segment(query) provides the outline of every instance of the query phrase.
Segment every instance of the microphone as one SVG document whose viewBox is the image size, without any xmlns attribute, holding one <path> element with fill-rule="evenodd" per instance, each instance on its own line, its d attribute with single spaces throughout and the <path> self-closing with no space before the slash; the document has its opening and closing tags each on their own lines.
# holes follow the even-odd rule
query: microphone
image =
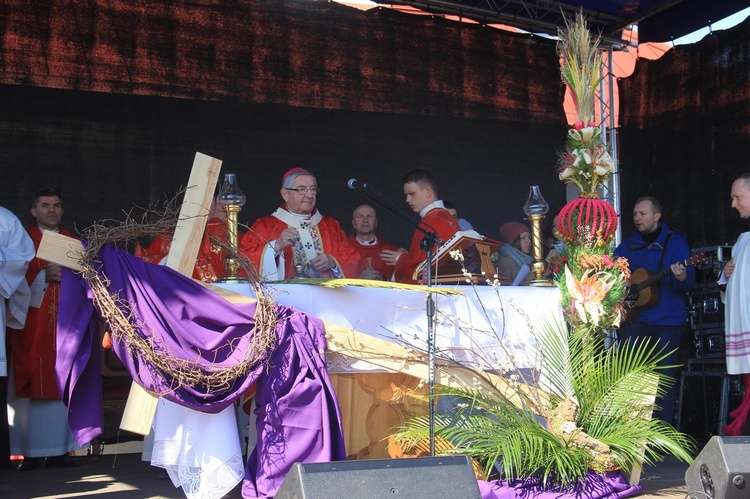
<svg viewBox="0 0 750 499">
<path fill-rule="evenodd" d="M 354 178 L 353 178 L 348 181 L 348 187 L 353 190 L 368 190 L 372 188 L 369 184 L 362 182 L 361 182 Z"/>
</svg>

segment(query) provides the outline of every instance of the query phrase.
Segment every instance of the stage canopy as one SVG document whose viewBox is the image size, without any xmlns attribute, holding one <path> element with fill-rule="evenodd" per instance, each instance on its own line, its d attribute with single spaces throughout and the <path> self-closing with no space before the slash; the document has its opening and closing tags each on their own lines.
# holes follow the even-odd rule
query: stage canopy
<svg viewBox="0 0 750 499">
<path fill-rule="evenodd" d="M 623 29 L 633 24 L 638 24 L 638 42 L 664 42 L 678 38 L 718 21 L 750 6 L 750 0 L 723 0 L 717 1 L 695 0 L 477 0 L 406 0 L 404 1 L 376 2 L 382 5 L 405 6 L 438 15 L 451 15 L 485 24 L 505 24 L 534 33 L 556 34 L 558 26 L 564 25 L 564 16 L 571 17 L 582 8 L 592 29 L 601 33 L 605 41 L 617 43 Z"/>
</svg>

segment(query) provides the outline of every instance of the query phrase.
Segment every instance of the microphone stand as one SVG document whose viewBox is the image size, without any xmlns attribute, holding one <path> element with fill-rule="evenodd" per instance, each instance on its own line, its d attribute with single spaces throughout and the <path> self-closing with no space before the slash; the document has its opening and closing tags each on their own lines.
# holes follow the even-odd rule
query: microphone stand
<svg viewBox="0 0 750 499">
<path fill-rule="evenodd" d="M 358 188 L 362 195 L 412 225 L 424 236 L 419 247 L 427 253 L 426 277 L 428 289 L 433 286 L 432 271 L 432 261 L 434 254 L 434 247 L 436 243 L 442 243 L 434 229 L 430 227 L 431 231 L 424 228 L 420 222 L 407 215 L 403 211 L 388 200 L 380 193 L 370 186 Z M 434 318 L 436 309 L 432 291 L 428 291 L 426 304 L 427 326 L 428 383 L 429 411 L 429 432 L 430 456 L 435 456 L 435 417 L 436 413 L 435 394 L 435 383 L 436 363 Z"/>
<path fill-rule="evenodd" d="M 430 456 L 435 456 L 435 415 L 436 411 L 435 402 L 435 373 L 436 369 L 435 346 L 435 332 L 434 325 L 435 305 L 432 291 L 427 293 L 426 309 L 428 334 L 428 368 L 429 426 Z M 433 248 L 437 240 L 437 234 L 433 232 L 423 231 L 424 237 L 421 242 L 421 248 L 427 252 L 427 259 L 426 273 L 428 289 L 433 286 L 432 279 L 432 260 L 434 251 Z"/>
</svg>

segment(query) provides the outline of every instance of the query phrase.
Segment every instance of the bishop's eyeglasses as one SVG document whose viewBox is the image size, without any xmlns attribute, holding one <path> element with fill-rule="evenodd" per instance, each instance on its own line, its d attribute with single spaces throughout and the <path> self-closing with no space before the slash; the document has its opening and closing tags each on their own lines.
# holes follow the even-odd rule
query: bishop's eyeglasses
<svg viewBox="0 0 750 499">
<path fill-rule="evenodd" d="M 317 186 L 308 187 L 304 187 L 300 186 L 301 187 L 293 188 L 284 188 L 288 191 L 294 191 L 298 193 L 300 195 L 310 194 L 314 196 L 318 194 L 319 190 Z"/>
</svg>

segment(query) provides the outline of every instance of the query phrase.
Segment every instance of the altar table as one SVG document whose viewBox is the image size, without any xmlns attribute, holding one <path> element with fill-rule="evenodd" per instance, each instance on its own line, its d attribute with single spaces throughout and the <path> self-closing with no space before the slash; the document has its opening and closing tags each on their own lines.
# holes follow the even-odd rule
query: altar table
<svg viewBox="0 0 750 499">
<path fill-rule="evenodd" d="M 458 295 L 433 294 L 437 311 L 434 323 L 436 354 L 440 359 L 450 359 L 472 369 L 499 372 L 538 368 L 537 334 L 546 324 L 563 321 L 559 305 L 559 293 L 556 287 L 464 286 L 441 286 L 436 289 L 447 288 L 460 291 Z M 395 369 L 382 368 L 353 356 L 333 353 L 329 351 L 326 355 L 330 374 L 341 406 L 347 454 L 351 459 L 400 457 L 402 450 L 388 446 L 387 438 L 392 432 L 392 427 L 402 423 L 415 413 L 427 414 L 427 388 L 425 381 Z M 266 290 L 278 303 L 294 307 L 336 325 L 424 352 L 427 348 L 426 293 L 421 291 L 352 286 L 336 288 L 294 283 L 269 283 Z M 249 286 L 241 284 L 219 284 L 226 289 L 248 295 L 254 294 Z"/>
</svg>

